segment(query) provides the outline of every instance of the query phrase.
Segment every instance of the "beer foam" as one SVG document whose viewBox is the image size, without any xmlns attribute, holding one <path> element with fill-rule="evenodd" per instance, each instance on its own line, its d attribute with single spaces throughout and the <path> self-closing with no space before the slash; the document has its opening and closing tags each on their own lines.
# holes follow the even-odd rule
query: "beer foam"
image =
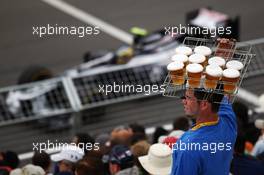
<svg viewBox="0 0 264 175">
<path fill-rule="evenodd" d="M 223 71 L 222 68 L 215 64 L 210 65 L 206 66 L 206 72 L 209 76 L 210 75 L 214 77 L 218 77 L 222 76 Z"/>
<path fill-rule="evenodd" d="M 176 61 L 187 62 L 188 60 L 188 56 L 187 56 L 183 54 L 178 54 L 174 55 L 171 59 L 172 61 Z"/>
<path fill-rule="evenodd" d="M 197 46 L 196 48 L 195 46 L 194 52 L 197 53 L 201 54 L 205 56 L 211 55 L 212 51 L 209 47 L 203 46 Z"/>
<path fill-rule="evenodd" d="M 224 58 L 217 56 L 210 58 L 208 61 L 209 64 L 215 64 L 219 66 L 224 66 L 226 62 Z"/>
<path fill-rule="evenodd" d="M 196 53 L 197 54 L 192 54 L 189 58 L 189 62 L 194 63 L 203 63 L 206 59 L 206 57 L 204 55 Z"/>
<path fill-rule="evenodd" d="M 230 68 L 228 68 L 223 71 L 223 76 L 229 78 L 236 78 L 240 76 L 240 72 L 238 70 Z"/>
<path fill-rule="evenodd" d="M 175 49 L 175 50 L 177 54 L 182 54 L 187 55 L 187 56 L 192 54 L 192 49 L 190 47 L 184 46 L 180 46 Z"/>
<path fill-rule="evenodd" d="M 184 65 L 183 62 L 179 61 L 173 61 L 175 62 L 170 62 L 172 63 L 168 64 L 167 68 L 169 71 L 173 71 L 183 69 Z"/>
<path fill-rule="evenodd" d="M 198 73 L 203 71 L 203 66 L 199 65 L 201 64 L 194 63 L 192 64 L 188 64 L 186 68 L 188 72 L 193 73 Z"/>
<path fill-rule="evenodd" d="M 230 60 L 232 61 L 228 61 L 226 64 L 226 67 L 229 68 L 236 69 L 237 70 L 241 70 L 244 66 L 240 61 L 234 60 Z"/>
</svg>

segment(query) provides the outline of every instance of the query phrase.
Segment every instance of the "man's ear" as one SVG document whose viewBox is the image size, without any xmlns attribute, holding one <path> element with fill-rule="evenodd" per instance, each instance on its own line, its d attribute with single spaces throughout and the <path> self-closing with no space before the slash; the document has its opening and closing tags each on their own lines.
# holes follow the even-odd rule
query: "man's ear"
<svg viewBox="0 0 264 175">
<path fill-rule="evenodd" d="M 203 110 L 203 111 L 211 108 L 211 104 L 207 101 L 203 100 L 200 102 L 200 109 Z"/>
</svg>

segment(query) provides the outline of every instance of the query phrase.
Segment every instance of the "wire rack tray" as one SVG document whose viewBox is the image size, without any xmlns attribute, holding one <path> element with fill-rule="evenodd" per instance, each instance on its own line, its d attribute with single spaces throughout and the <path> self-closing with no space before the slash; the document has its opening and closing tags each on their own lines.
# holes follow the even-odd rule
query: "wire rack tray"
<svg viewBox="0 0 264 175">
<path fill-rule="evenodd" d="M 193 90 L 202 92 L 205 95 L 201 98 L 197 100 L 208 100 L 212 94 L 218 94 L 228 96 L 228 103 L 232 103 L 234 101 L 239 88 L 247 72 L 248 67 L 252 58 L 256 56 L 251 51 L 252 46 L 249 44 L 238 47 L 236 47 L 237 43 L 233 40 L 221 39 L 214 40 L 210 39 L 198 38 L 190 37 L 186 37 L 182 45 L 189 47 L 193 50 L 198 46 L 206 46 L 212 49 L 212 55 L 207 56 L 207 60 L 214 56 L 219 56 L 225 59 L 226 62 L 233 60 L 240 61 L 243 65 L 243 67 L 240 71 L 239 69 L 240 75 L 235 81 L 226 80 L 223 76 L 216 80 L 207 79 L 205 71 L 203 71 L 201 77 L 197 78 L 188 76 L 185 68 L 183 76 L 172 74 L 169 71 L 164 82 L 165 91 L 163 92 L 163 96 L 169 97 L 184 98 L 187 90 Z M 225 66 L 222 68 L 225 69 Z"/>
</svg>

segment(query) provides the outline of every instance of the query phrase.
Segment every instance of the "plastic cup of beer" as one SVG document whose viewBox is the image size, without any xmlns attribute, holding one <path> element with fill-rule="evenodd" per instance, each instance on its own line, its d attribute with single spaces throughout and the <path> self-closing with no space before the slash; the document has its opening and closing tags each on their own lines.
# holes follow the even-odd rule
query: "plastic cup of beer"
<svg viewBox="0 0 264 175">
<path fill-rule="evenodd" d="M 175 54 L 177 55 L 173 55 L 171 59 L 173 61 L 179 61 L 184 63 L 184 69 L 187 65 L 188 61 L 188 56 L 183 54 Z"/>
<path fill-rule="evenodd" d="M 209 66 L 210 65 L 215 64 L 221 67 L 222 68 L 224 68 L 226 63 L 225 59 L 221 57 L 217 56 L 213 56 L 215 57 L 211 57 L 208 61 Z"/>
<path fill-rule="evenodd" d="M 194 53 L 200 54 L 205 56 L 206 58 L 206 63 L 208 61 L 209 57 L 212 53 L 212 51 L 209 47 L 205 46 L 196 46 L 194 50 Z"/>
<path fill-rule="evenodd" d="M 194 63 L 201 64 L 203 66 L 205 66 L 206 57 L 204 55 L 196 53 L 197 54 L 191 54 L 193 55 L 189 56 L 189 62 L 190 64 Z"/>
<path fill-rule="evenodd" d="M 176 54 L 183 54 L 188 56 L 192 54 L 192 49 L 190 47 L 184 46 L 180 46 L 175 49 Z"/>
<path fill-rule="evenodd" d="M 211 64 L 206 67 L 205 74 L 205 80 L 204 85 L 205 89 L 215 89 L 217 86 L 217 84 L 221 77 L 223 72 L 222 68 L 215 64 Z"/>
<path fill-rule="evenodd" d="M 228 68 L 235 69 L 239 71 L 243 69 L 244 66 L 243 63 L 237 60 L 231 60 L 232 61 L 228 61 L 226 64 L 226 68 Z"/>
<path fill-rule="evenodd" d="M 186 68 L 187 73 L 188 77 L 188 81 L 189 87 L 194 88 L 199 88 L 200 86 L 201 77 L 203 72 L 203 66 L 199 64 L 195 63 L 191 63 L 193 64 L 188 64 Z"/>
<path fill-rule="evenodd" d="M 180 85 L 184 84 L 185 79 L 184 76 L 184 63 L 180 61 L 173 61 L 175 62 L 171 62 L 167 67 L 168 70 L 170 74 L 172 82 L 175 85 Z"/>
<path fill-rule="evenodd" d="M 236 89 L 236 85 L 240 78 L 240 72 L 238 70 L 230 68 L 226 69 L 223 72 L 222 80 L 224 85 L 224 91 L 228 93 L 233 93 Z"/>
</svg>

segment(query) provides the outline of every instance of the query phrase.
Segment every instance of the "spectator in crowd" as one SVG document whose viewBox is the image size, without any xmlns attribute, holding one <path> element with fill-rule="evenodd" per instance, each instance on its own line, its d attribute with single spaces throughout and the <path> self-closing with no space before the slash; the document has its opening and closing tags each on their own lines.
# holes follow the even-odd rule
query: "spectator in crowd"
<svg viewBox="0 0 264 175">
<path fill-rule="evenodd" d="M 95 137 L 95 143 L 99 143 L 100 146 L 107 146 L 107 142 L 110 141 L 110 135 L 107 133 L 103 133 L 98 135 Z"/>
<path fill-rule="evenodd" d="M 78 147 L 72 145 L 68 145 L 64 147 L 63 147 L 62 151 L 59 153 L 52 155 L 51 156 L 51 160 L 58 163 L 58 172 L 55 172 L 55 175 L 72 175 L 74 174 L 75 166 L 76 162 L 80 160 L 84 155 L 84 153 L 82 149 Z"/>
<path fill-rule="evenodd" d="M 236 140 L 234 154 L 231 166 L 231 170 L 230 170 L 233 175 L 247 175 L 251 174 L 258 175 L 263 175 L 264 173 L 264 164 L 262 164 L 262 162 L 258 160 L 254 157 L 245 154 L 245 144 L 246 140 L 244 136 L 239 134 Z"/>
<path fill-rule="evenodd" d="M 112 148 L 115 145 L 121 144 L 122 145 L 130 146 L 131 142 L 131 137 L 133 134 L 133 130 L 132 132 L 131 128 L 124 126 L 119 126 L 115 128 L 114 128 L 112 132 L 111 133 L 110 139 L 111 145 Z"/>
<path fill-rule="evenodd" d="M 138 142 L 141 141 L 146 141 L 147 140 L 147 136 L 145 134 L 139 133 L 134 133 L 131 138 L 131 145 L 133 145 Z"/>
<path fill-rule="evenodd" d="M 261 130 L 261 134 L 258 141 L 256 143 L 253 149 L 252 154 L 252 155 L 257 157 L 258 156 L 262 153 L 264 153 L 264 119 L 257 119 L 255 122 L 255 126 L 259 129 Z"/>
<path fill-rule="evenodd" d="M 4 174 L 9 174 L 11 170 L 12 170 L 18 167 L 20 161 L 19 160 L 18 156 L 15 152 L 11 151 L 8 151 L 0 153 L 0 174 L 2 175 L 2 174 L 6 175 Z"/>
<path fill-rule="evenodd" d="M 29 164 L 27 165 L 20 169 L 21 168 L 16 169 L 11 171 L 10 175 L 45 175 L 45 171 L 39 166 L 31 165 L 33 164 Z"/>
<path fill-rule="evenodd" d="M 145 134 L 143 135 L 147 134 L 145 132 L 145 127 L 137 123 L 133 123 L 128 126 L 131 128 L 131 129 L 133 133 L 133 134 L 138 133 Z"/>
<path fill-rule="evenodd" d="M 155 144 L 153 143 L 158 143 L 158 140 L 160 136 L 163 136 L 168 134 L 168 131 L 162 127 L 158 126 L 158 128 L 157 126 L 153 134 L 153 138 L 152 143 Z"/>
<path fill-rule="evenodd" d="M 100 152 L 104 154 L 107 152 L 108 148 L 110 145 L 110 135 L 107 133 L 101 133 L 103 134 L 99 134 L 97 137 L 96 135 L 95 142 L 96 143 L 100 144 L 99 145 Z"/>
<path fill-rule="evenodd" d="M 87 147 L 88 149 L 90 144 L 92 146 L 95 142 L 94 138 L 89 135 L 90 134 L 84 133 L 77 133 L 74 137 L 72 141 L 72 143 L 77 144 L 75 145 L 79 146 L 81 149 L 86 148 L 84 149 L 85 154 L 89 151 L 91 150 L 86 149 Z"/>
<path fill-rule="evenodd" d="M 215 93 L 208 93 L 200 89 L 187 89 L 183 101 L 184 109 L 187 116 L 193 116 L 196 120 L 196 125 L 186 132 L 181 137 L 173 148 L 173 163 L 171 175 L 181 175 L 185 174 L 192 175 L 200 174 L 207 175 L 218 175 L 229 174 L 233 151 L 232 149 L 235 143 L 237 127 L 235 115 L 230 104 L 226 104 L 228 103 L 226 98 L 223 99 L 223 95 Z M 221 143 L 226 146 L 224 149 L 218 150 L 218 145 L 215 147 L 215 152 L 211 150 L 211 145 L 216 143 Z M 209 150 L 202 146 L 205 142 L 210 146 Z M 184 144 L 187 145 L 184 149 L 179 149 L 180 145 Z M 195 148 L 193 148 L 192 144 L 196 144 Z"/>
<path fill-rule="evenodd" d="M 115 145 L 126 145 L 128 148 L 131 144 L 131 138 L 133 134 L 133 132 L 131 128 L 126 126 L 121 125 L 116 127 L 111 131 L 110 138 L 108 142 L 106 142 L 106 146 L 104 148 L 104 154 L 102 159 L 104 164 L 106 174 L 109 174 L 110 174 L 109 169 L 110 171 L 109 166 L 110 152 Z M 108 170 L 108 173 L 107 172 Z"/>
<path fill-rule="evenodd" d="M 101 159 L 102 159 L 102 155 L 100 151 L 89 151 L 88 156 L 87 154 L 84 158 L 77 162 L 75 171 L 75 175 L 105 175 L 104 171 L 104 167 L 103 163 Z"/>
<path fill-rule="evenodd" d="M 139 161 L 143 168 L 152 175 L 169 175 L 171 171 L 172 161 L 172 152 L 168 145 L 158 143 L 150 146 L 149 150 L 147 155 L 139 157 Z M 187 162 L 190 164 L 193 162 Z"/>
<path fill-rule="evenodd" d="M 131 145 L 132 145 L 138 142 L 139 141 L 143 140 L 147 140 L 147 136 L 145 132 L 145 128 L 143 126 L 136 123 L 132 123 L 134 124 L 130 124 L 129 126 L 131 129 L 133 133 L 133 135 L 131 137 Z"/>
<path fill-rule="evenodd" d="M 190 120 L 188 118 L 184 117 L 179 117 L 175 119 L 173 123 L 173 130 L 180 130 L 185 131 L 189 130 L 190 126 Z"/>
<path fill-rule="evenodd" d="M 148 152 L 150 145 L 146 140 L 141 140 L 143 141 L 139 141 L 131 146 L 131 150 L 134 157 L 134 162 L 137 167 L 138 167 L 139 171 L 139 175 L 149 175 L 149 173 L 143 168 L 138 159 L 139 157 L 144 156 L 148 154 Z"/>
<path fill-rule="evenodd" d="M 47 175 L 50 171 L 51 165 L 51 160 L 49 154 L 48 154 L 44 151 L 40 152 L 42 153 L 35 152 L 34 156 L 32 158 L 32 164 L 36 166 L 40 166 L 45 172 Z"/>
<path fill-rule="evenodd" d="M 96 143 L 99 143 L 100 147 L 98 148 L 100 148 L 100 152 L 101 152 L 103 156 L 102 157 L 103 167 L 104 175 L 110 175 L 109 168 L 109 154 L 111 150 L 111 138 L 110 134 L 105 133 L 101 133 L 103 134 L 98 135 L 95 140 Z"/>
<path fill-rule="evenodd" d="M 109 168 L 111 175 L 139 175 L 139 173 L 138 169 L 134 164 L 134 157 L 132 153 L 128 147 L 124 145 L 115 145 L 112 149 L 110 153 L 109 162 Z"/>
</svg>

